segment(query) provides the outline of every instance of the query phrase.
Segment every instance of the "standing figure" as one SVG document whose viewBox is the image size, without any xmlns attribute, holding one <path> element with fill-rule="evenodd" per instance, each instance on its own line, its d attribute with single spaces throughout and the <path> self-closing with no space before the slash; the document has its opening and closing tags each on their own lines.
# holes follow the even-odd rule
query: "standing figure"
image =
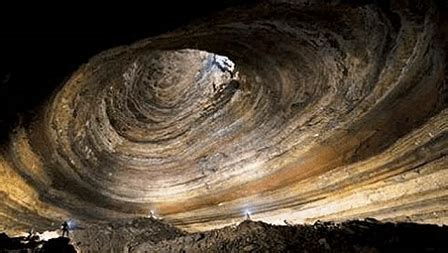
<svg viewBox="0 0 448 253">
<path fill-rule="evenodd" d="M 35 235 L 34 229 L 32 228 L 31 228 L 28 233 L 28 235 L 25 240 L 27 241 L 31 241 L 32 239 Z"/>
<path fill-rule="evenodd" d="M 62 237 L 64 237 L 66 235 L 68 238 L 69 234 L 69 227 L 67 222 L 65 221 L 64 221 L 61 226 L 62 233 Z"/>
</svg>

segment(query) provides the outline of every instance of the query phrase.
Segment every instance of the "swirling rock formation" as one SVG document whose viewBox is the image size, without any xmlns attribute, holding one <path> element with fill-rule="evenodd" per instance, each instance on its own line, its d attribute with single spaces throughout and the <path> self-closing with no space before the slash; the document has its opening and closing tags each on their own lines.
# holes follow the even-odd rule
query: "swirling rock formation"
<svg viewBox="0 0 448 253">
<path fill-rule="evenodd" d="M 54 94 L 32 123 L 18 127 L 13 133 L 0 158 L 2 204 L 0 210 L 1 230 L 18 231 L 33 225 L 44 228 L 61 219 L 72 217 L 82 220 L 107 220 L 145 215 L 151 211 L 186 230 L 206 230 L 239 221 L 246 211 L 252 218 L 279 224 L 286 220 L 291 223 L 373 217 L 381 220 L 410 221 L 440 224 L 448 222 L 448 126 L 445 35 L 440 24 L 441 16 L 435 3 L 428 1 L 406 1 L 387 4 L 308 1 L 268 1 L 259 4 L 229 9 L 175 31 L 103 52 L 78 69 Z"/>
</svg>

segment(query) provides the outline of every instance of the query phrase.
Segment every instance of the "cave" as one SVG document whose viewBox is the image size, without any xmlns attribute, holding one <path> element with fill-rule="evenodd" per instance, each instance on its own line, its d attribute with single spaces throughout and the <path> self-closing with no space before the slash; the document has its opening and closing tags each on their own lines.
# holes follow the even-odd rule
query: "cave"
<svg viewBox="0 0 448 253">
<path fill-rule="evenodd" d="M 213 4 L 201 2 L 186 4 L 195 11 L 183 11 L 187 6 L 154 7 L 141 23 L 143 27 L 105 30 L 41 31 L 2 31 L 2 67 L 0 79 L 0 234 L 0 252 L 7 243 L 25 247 L 21 241 L 31 228 L 41 234 L 52 232 L 55 238 L 39 244 L 41 252 L 48 252 L 49 242 L 81 252 L 397 252 L 446 252 L 448 231 L 448 86 L 447 78 L 448 5 L 442 1 L 374 1 L 267 0 L 263 1 L 217 1 Z M 65 221 L 70 229 L 69 240 L 59 236 L 60 224 Z"/>
</svg>

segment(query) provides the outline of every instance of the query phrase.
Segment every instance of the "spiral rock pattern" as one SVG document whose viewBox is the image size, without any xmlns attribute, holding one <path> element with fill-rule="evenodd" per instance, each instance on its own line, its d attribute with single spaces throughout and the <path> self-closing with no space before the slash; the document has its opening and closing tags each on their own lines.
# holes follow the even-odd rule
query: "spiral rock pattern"
<svg viewBox="0 0 448 253">
<path fill-rule="evenodd" d="M 286 219 L 291 223 L 373 217 L 384 220 L 405 220 L 443 224 L 447 222 L 448 190 L 448 118 L 445 50 L 440 39 L 436 7 L 429 1 L 398 3 L 392 5 L 327 3 L 300 1 L 272 1 L 249 7 L 231 9 L 173 32 L 101 53 L 82 66 L 59 89 L 31 125 L 18 128 L 1 158 L 4 207 L 0 208 L 4 229 L 13 229 L 37 223 L 44 227 L 57 219 L 71 217 L 87 220 L 106 220 L 147 214 L 151 210 L 184 229 L 201 230 L 218 227 L 240 220 L 244 212 L 250 212 L 253 218 L 280 224 Z"/>
</svg>

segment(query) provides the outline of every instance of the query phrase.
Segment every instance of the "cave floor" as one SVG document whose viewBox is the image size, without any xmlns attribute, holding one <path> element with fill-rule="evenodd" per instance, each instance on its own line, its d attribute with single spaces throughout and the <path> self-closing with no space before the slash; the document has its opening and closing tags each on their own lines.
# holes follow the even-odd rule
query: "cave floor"
<svg viewBox="0 0 448 253">
<path fill-rule="evenodd" d="M 268 224 L 258 221 L 246 220 L 239 224 L 205 232 L 187 233 L 174 227 L 163 221 L 149 218 L 140 218 L 129 220 L 122 220 L 111 223 L 82 225 L 70 233 L 71 243 L 78 252 L 448 252 L 448 227 L 410 223 L 383 223 L 373 219 L 360 220 L 341 223 L 320 222 L 310 225 L 289 225 L 281 226 Z M 6 240 L 0 241 L 0 252 L 8 252 Z"/>
</svg>

